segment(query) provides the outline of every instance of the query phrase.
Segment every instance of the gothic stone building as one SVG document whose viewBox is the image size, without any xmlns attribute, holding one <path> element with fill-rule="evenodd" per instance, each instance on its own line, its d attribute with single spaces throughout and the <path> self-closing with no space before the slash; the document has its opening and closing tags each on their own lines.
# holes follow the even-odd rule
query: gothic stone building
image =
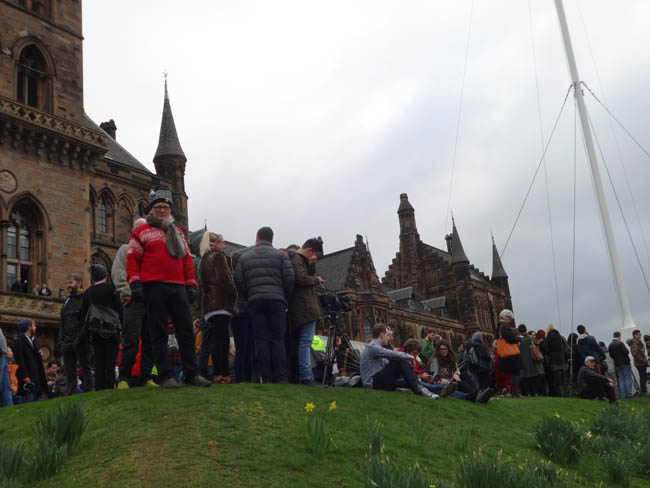
<svg viewBox="0 0 650 488">
<path fill-rule="evenodd" d="M 46 345 L 45 356 L 52 350 L 59 314 L 63 301 L 58 296 L 69 273 L 80 273 L 84 278 L 84 284 L 89 285 L 89 263 L 97 262 L 109 267 L 119 246 L 127 241 L 135 214 L 143 214 L 149 190 L 161 184 L 172 189 L 175 201 L 174 214 L 181 228 L 187 231 L 187 198 L 184 187 L 185 156 L 178 139 L 168 97 L 166 84 L 158 147 L 153 159 L 156 173 L 150 171 L 117 142 L 114 120 L 97 125 L 83 110 L 83 89 L 81 5 L 80 0 L 0 0 L 0 324 L 9 338 L 13 338 L 15 324 L 23 317 L 34 317 L 40 327 L 39 336 Z M 55 295 L 51 298 L 8 292 L 15 280 L 27 280 L 29 291 L 36 284 L 46 283 Z"/>
<path fill-rule="evenodd" d="M 416 227 L 415 212 L 406 194 L 401 194 L 398 212 L 400 231 L 400 249 L 380 283 L 369 249 L 358 234 L 353 247 L 326 255 L 317 264 L 317 273 L 326 279 L 325 286 L 335 293 L 350 296 L 353 310 L 345 316 L 344 325 L 351 338 L 362 341 L 369 340 L 373 323 L 382 322 L 392 326 L 398 333 L 397 339 L 400 344 L 409 337 L 421 338 L 426 327 L 434 329 L 454 343 L 460 342 L 476 331 L 481 331 L 488 337 L 494 337 L 498 314 L 504 308 L 512 308 L 507 276 L 493 241 L 493 270 L 491 279 L 470 263 L 464 251 L 454 222 L 452 234 L 446 237 L 447 250 L 443 251 L 421 241 Z"/>
</svg>

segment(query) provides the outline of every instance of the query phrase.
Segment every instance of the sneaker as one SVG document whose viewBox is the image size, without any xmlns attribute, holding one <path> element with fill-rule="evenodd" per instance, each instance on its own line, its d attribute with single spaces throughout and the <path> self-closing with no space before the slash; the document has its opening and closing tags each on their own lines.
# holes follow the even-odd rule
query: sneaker
<svg viewBox="0 0 650 488">
<path fill-rule="evenodd" d="M 175 389 L 180 387 L 179 383 L 173 378 L 168 378 L 168 379 L 162 382 L 159 386 L 164 389 Z"/>
<path fill-rule="evenodd" d="M 491 388 L 487 388 L 481 391 L 480 391 L 478 395 L 477 394 L 476 402 L 479 403 L 488 403 L 489 400 L 494 396 L 495 392 L 496 391 Z"/>
<path fill-rule="evenodd" d="M 184 385 L 189 386 L 205 387 L 209 387 L 213 384 L 212 383 L 204 378 L 204 377 L 200 375 L 197 375 L 192 378 L 188 380 L 184 380 Z"/>
<path fill-rule="evenodd" d="M 124 380 L 120 380 L 117 387 L 118 390 L 126 390 L 130 388 L 128 382 Z"/>
<path fill-rule="evenodd" d="M 146 381 L 144 385 L 146 387 L 153 387 L 158 388 L 161 386 L 157 384 L 151 379 L 150 379 Z"/>
<path fill-rule="evenodd" d="M 440 396 L 444 398 L 449 396 L 456 391 L 458 386 L 456 382 L 450 382 L 450 383 L 446 385 L 440 393 Z"/>
<path fill-rule="evenodd" d="M 419 390 L 419 394 L 427 398 L 434 399 L 438 399 L 439 397 L 439 395 L 433 393 L 427 389 L 426 388 L 422 388 Z"/>
</svg>

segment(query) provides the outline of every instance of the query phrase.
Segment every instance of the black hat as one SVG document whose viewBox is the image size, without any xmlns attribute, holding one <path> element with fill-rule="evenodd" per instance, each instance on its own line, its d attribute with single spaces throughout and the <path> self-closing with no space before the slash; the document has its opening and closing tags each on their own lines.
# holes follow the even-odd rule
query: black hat
<svg viewBox="0 0 650 488">
<path fill-rule="evenodd" d="M 154 205 L 159 202 L 164 202 L 172 206 L 172 195 L 171 191 L 167 188 L 163 187 L 159 187 L 154 190 L 151 190 L 149 196 L 149 205 L 148 210 L 150 211 L 153 206 Z"/>
<path fill-rule="evenodd" d="M 105 267 L 99 264 L 93 264 L 91 267 L 91 282 L 95 283 L 104 279 L 107 277 L 107 271 Z"/>
</svg>

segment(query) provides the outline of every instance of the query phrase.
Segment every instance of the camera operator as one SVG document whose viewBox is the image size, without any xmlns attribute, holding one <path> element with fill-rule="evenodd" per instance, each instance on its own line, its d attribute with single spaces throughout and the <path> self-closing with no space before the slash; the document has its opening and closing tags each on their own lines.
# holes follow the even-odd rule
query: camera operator
<svg viewBox="0 0 650 488">
<path fill-rule="evenodd" d="M 318 259 L 323 253 L 323 243 L 321 237 L 308 239 L 297 251 L 287 251 L 293 267 L 295 278 L 293 291 L 289 301 L 288 314 L 291 336 L 291 353 L 297 352 L 298 379 L 301 384 L 308 386 L 314 385 L 310 359 L 310 351 L 315 331 L 316 321 L 322 317 L 322 312 L 314 288 L 325 281 L 319 276 L 315 276 L 315 265 Z"/>
</svg>

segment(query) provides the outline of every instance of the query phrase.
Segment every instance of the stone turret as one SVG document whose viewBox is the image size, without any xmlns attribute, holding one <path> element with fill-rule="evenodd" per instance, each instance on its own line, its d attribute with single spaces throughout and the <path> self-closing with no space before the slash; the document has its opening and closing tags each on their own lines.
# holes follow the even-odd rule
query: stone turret
<svg viewBox="0 0 650 488">
<path fill-rule="evenodd" d="M 185 191 L 184 180 L 187 159 L 180 144 L 170 104 L 167 85 L 167 81 L 165 80 L 164 100 L 158 147 L 154 156 L 153 160 L 157 174 L 172 181 L 173 209 L 173 214 L 176 223 L 187 237 L 188 233 L 188 220 L 187 195 Z"/>
<path fill-rule="evenodd" d="M 510 294 L 508 276 L 504 268 L 499 254 L 495 244 L 494 238 L 492 235 L 492 244 L 493 266 L 491 281 L 493 284 L 501 289 L 509 296 Z"/>
</svg>

